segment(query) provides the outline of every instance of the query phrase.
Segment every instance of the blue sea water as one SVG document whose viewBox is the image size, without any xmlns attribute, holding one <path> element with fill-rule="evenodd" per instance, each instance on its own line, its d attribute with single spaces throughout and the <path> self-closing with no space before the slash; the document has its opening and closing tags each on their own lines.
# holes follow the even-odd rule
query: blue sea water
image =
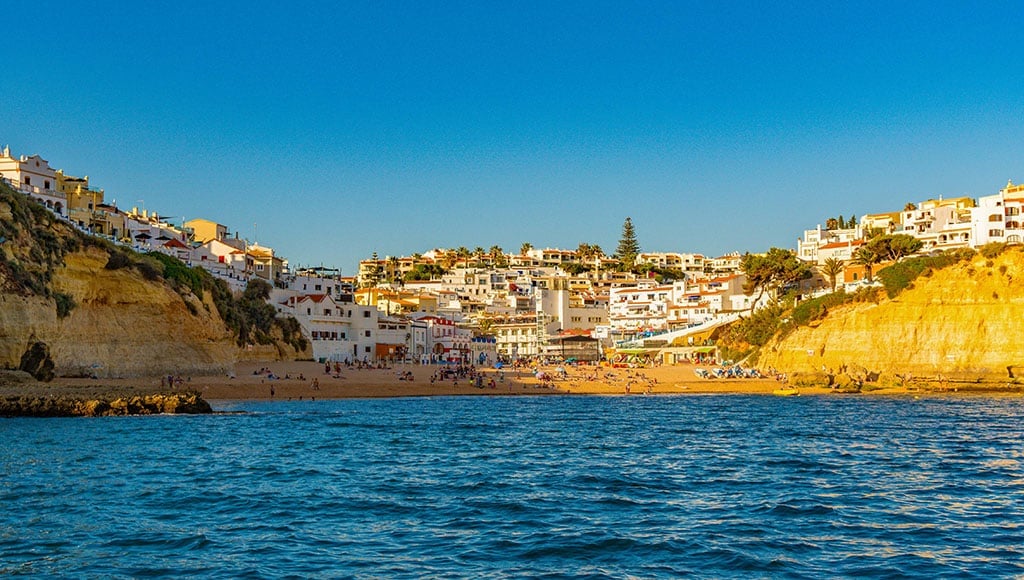
<svg viewBox="0 0 1024 580">
<path fill-rule="evenodd" d="M 1004 577 L 1024 575 L 1024 461 L 1021 437 L 1024 400 L 1017 398 L 892 398 L 700 396 L 662 397 L 559 397 L 555 396 L 220 403 L 217 415 L 0 420 L 0 575 L 99 577 L 646 577 Z"/>
</svg>

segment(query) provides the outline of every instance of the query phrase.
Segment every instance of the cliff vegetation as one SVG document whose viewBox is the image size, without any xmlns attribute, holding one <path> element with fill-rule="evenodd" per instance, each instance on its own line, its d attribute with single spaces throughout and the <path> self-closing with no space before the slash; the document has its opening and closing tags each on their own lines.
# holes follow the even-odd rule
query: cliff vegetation
<svg viewBox="0 0 1024 580">
<path fill-rule="evenodd" d="M 866 287 L 855 293 L 839 292 L 794 304 L 792 296 L 777 307 L 760 310 L 733 326 L 722 342 L 723 353 L 736 359 L 744 358 L 764 368 L 771 367 L 791 373 L 813 373 L 855 382 L 873 381 L 885 384 L 905 384 L 914 380 L 943 384 L 990 382 L 1016 383 L 1024 365 L 1024 353 L 1016 339 L 1016 323 L 1024 313 L 1024 250 L 991 244 L 977 251 L 959 250 L 936 255 L 906 258 L 876 273 L 882 287 Z"/>
<path fill-rule="evenodd" d="M 225 283 L 201 269 L 190 268 L 177 259 L 158 253 L 140 254 L 98 237 L 84 234 L 31 199 L 0 183 L 0 368 L 24 368 L 43 381 L 58 376 L 128 377 L 167 374 L 215 374 L 228 371 L 239 356 L 239 347 L 253 344 L 272 345 L 279 358 L 303 357 L 308 347 L 295 320 L 277 320 L 272 306 L 266 303 L 270 285 L 260 281 L 252 283 L 243 295 L 235 297 Z"/>
</svg>

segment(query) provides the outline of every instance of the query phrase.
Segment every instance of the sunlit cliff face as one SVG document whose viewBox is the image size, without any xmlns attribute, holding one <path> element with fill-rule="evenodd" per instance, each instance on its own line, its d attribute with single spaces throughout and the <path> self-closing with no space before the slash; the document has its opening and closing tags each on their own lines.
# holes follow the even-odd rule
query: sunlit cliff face
<svg viewBox="0 0 1024 580">
<path fill-rule="evenodd" d="M 781 341 L 765 348 L 759 360 L 760 365 L 795 371 L 836 371 L 855 366 L 888 375 L 912 373 L 917 376 L 973 377 L 991 379 L 1009 378 L 1007 367 L 1024 365 L 1024 351 L 1018 339 L 1020 322 L 1024 314 L 1024 250 L 1010 249 L 991 260 L 982 257 L 919 277 L 912 287 L 891 300 L 883 299 L 879 304 L 857 303 L 835 310 L 816 327 L 801 327 Z"/>
</svg>

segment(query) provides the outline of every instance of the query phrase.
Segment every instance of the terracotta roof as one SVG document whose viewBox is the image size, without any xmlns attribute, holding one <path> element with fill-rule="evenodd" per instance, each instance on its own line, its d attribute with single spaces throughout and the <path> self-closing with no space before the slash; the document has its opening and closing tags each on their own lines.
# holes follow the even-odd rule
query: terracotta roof
<svg viewBox="0 0 1024 580">
<path fill-rule="evenodd" d="M 865 242 L 862 240 L 852 240 L 854 241 L 839 242 L 835 242 L 823 245 L 818 247 L 818 251 L 825 249 L 835 249 L 845 247 L 854 247 L 862 245 Z"/>
</svg>

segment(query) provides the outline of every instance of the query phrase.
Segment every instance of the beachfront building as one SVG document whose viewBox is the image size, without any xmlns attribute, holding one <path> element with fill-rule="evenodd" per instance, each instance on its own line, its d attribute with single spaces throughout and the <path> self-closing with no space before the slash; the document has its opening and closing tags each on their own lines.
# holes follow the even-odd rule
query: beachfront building
<svg viewBox="0 0 1024 580">
<path fill-rule="evenodd" d="M 355 304 L 350 294 L 330 295 L 326 293 L 303 293 L 293 288 L 273 288 L 270 300 L 280 316 L 292 316 L 300 323 L 303 335 L 310 339 L 314 359 L 320 361 L 354 362 L 359 361 L 376 361 L 378 354 L 377 337 L 380 327 L 377 308 Z M 331 284 L 329 280 L 323 279 L 324 286 Z"/>
<path fill-rule="evenodd" d="M 14 157 L 10 152 L 9 146 L 5 146 L 0 155 L 0 177 L 8 183 L 15 189 L 32 197 L 58 215 L 66 216 L 67 199 L 65 193 L 57 189 L 57 174 L 50 166 L 48 161 L 37 155 Z"/>
<path fill-rule="evenodd" d="M 544 316 L 535 314 L 517 315 L 498 320 L 489 327 L 496 340 L 496 352 L 502 360 L 509 361 L 521 358 L 527 358 L 542 355 L 550 337 L 557 335 L 560 331 L 559 322 L 546 320 Z"/>
<path fill-rule="evenodd" d="M 416 319 L 417 325 L 424 329 L 424 338 L 422 358 L 421 362 L 429 363 L 440 362 L 470 362 L 473 351 L 472 342 L 473 336 L 472 332 L 457 325 L 456 321 L 440 316 L 425 315 Z M 418 351 L 418 345 L 414 344 L 414 351 Z"/>
<path fill-rule="evenodd" d="M 1024 242 L 1024 184 L 1014 184 L 1009 180 L 1007 186 L 996 194 L 979 198 L 977 206 L 974 210 L 973 223 L 974 247 L 980 247 L 990 243 L 1001 243 L 1018 244 Z"/>
<path fill-rule="evenodd" d="M 412 329 L 412 323 L 409 319 L 397 317 L 379 317 L 376 337 L 375 352 L 376 359 L 392 362 L 400 362 L 405 360 L 411 351 Z"/>
</svg>

